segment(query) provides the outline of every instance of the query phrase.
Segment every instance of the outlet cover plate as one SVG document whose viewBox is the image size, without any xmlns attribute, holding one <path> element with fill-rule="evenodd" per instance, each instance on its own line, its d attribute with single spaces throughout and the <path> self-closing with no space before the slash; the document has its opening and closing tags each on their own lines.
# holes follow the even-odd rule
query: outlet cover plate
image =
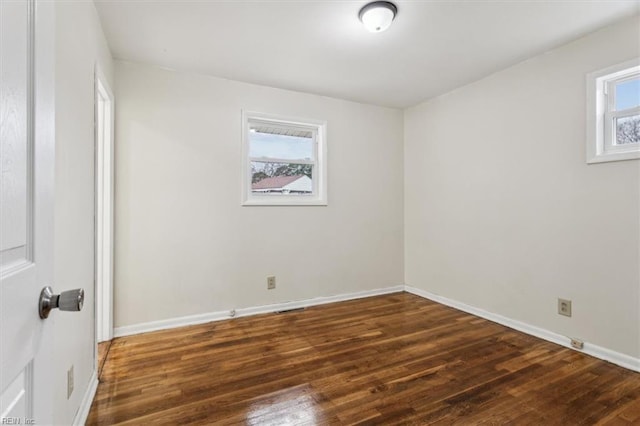
<svg viewBox="0 0 640 426">
<path fill-rule="evenodd" d="M 572 302 L 571 300 L 558 298 L 558 314 L 570 317 L 572 316 Z"/>
<path fill-rule="evenodd" d="M 574 338 L 571 338 L 571 346 L 576 349 L 583 350 L 584 348 L 584 343 L 582 340 Z"/>
<path fill-rule="evenodd" d="M 276 277 L 274 276 L 268 276 L 267 279 L 267 289 L 271 290 L 276 288 Z"/>
<path fill-rule="evenodd" d="M 73 364 L 68 371 L 67 374 L 67 399 L 69 399 L 73 392 L 74 388 L 74 369 Z"/>
</svg>

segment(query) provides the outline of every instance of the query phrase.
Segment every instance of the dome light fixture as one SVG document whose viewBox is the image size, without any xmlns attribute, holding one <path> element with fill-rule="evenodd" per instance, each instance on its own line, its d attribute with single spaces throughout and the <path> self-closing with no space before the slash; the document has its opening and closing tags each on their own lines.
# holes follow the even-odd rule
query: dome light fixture
<svg viewBox="0 0 640 426">
<path fill-rule="evenodd" d="M 386 1 L 375 1 L 365 5 L 359 12 L 359 18 L 367 30 L 371 32 L 382 32 L 389 28 L 397 13 L 397 7 L 393 3 Z"/>
</svg>

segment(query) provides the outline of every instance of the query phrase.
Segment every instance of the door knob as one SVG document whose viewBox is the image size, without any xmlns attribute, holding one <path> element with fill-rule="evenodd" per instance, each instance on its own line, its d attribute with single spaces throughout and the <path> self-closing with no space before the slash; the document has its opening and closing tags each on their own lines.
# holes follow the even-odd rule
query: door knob
<svg viewBox="0 0 640 426">
<path fill-rule="evenodd" d="M 76 289 L 62 292 L 58 295 L 53 294 L 53 289 L 49 286 L 45 286 L 41 292 L 39 302 L 39 312 L 40 318 L 44 319 L 47 318 L 52 309 L 58 308 L 62 311 L 79 311 L 82 309 L 84 300 L 84 289 Z"/>
</svg>

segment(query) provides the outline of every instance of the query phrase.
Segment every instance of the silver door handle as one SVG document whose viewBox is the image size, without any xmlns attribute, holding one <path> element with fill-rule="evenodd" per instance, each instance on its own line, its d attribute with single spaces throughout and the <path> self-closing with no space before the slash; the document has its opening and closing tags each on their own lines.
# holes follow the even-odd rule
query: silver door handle
<svg viewBox="0 0 640 426">
<path fill-rule="evenodd" d="M 40 318 L 44 319 L 47 318 L 52 309 L 58 308 L 62 311 L 79 311 L 82 309 L 84 300 L 84 289 L 76 289 L 62 292 L 58 295 L 53 294 L 53 289 L 49 286 L 47 286 L 42 289 L 39 300 L 39 312 Z"/>
</svg>

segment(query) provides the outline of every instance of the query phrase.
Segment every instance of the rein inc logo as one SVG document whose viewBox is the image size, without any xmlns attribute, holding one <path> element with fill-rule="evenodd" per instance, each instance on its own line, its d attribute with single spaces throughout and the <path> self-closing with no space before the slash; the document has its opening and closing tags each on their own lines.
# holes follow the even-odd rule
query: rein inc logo
<svg viewBox="0 0 640 426">
<path fill-rule="evenodd" d="M 0 420 L 0 424 L 3 425 L 34 425 L 36 424 L 35 420 L 31 418 L 17 417 L 1 417 Z"/>
</svg>

